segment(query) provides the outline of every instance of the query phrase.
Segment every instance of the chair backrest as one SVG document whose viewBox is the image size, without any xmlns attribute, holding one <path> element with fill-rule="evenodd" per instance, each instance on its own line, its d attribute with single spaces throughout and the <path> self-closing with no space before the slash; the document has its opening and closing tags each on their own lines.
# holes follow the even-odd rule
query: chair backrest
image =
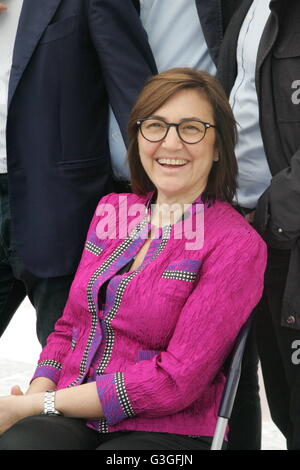
<svg viewBox="0 0 300 470">
<path fill-rule="evenodd" d="M 239 332 L 235 345 L 231 354 L 230 359 L 227 376 L 218 413 L 218 419 L 211 448 L 211 450 L 220 450 L 222 446 L 229 418 L 230 419 L 235 398 L 240 378 L 242 362 L 246 342 L 252 323 L 252 317 L 251 315 Z"/>
</svg>

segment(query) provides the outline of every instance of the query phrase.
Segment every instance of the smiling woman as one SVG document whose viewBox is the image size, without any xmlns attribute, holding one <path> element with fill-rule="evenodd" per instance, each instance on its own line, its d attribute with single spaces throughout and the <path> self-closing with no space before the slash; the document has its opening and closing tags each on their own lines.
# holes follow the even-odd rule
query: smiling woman
<svg viewBox="0 0 300 470">
<path fill-rule="evenodd" d="M 235 121 L 223 89 L 215 79 L 206 73 L 187 68 L 175 68 L 150 78 L 140 95 L 133 109 L 128 129 L 131 140 L 128 154 L 133 190 L 140 194 L 145 194 L 149 191 L 159 187 L 163 197 L 163 185 L 171 198 L 171 191 L 176 193 L 176 202 L 181 191 L 185 203 L 192 202 L 198 194 L 202 193 L 202 201 L 218 199 L 231 202 L 236 190 L 237 165 L 234 150 L 236 139 Z"/>
<path fill-rule="evenodd" d="M 179 127 L 168 127 L 164 130 L 159 141 L 155 135 L 154 140 L 150 141 L 154 134 L 147 128 L 146 132 L 149 138 L 145 138 L 142 129 L 138 136 L 139 153 L 142 165 L 148 176 L 157 189 L 157 204 L 165 203 L 171 200 L 187 204 L 192 203 L 199 194 L 206 188 L 208 179 L 213 163 L 219 160 L 219 150 L 217 146 L 214 125 L 210 126 L 209 131 L 205 134 L 206 129 L 199 120 L 213 122 L 214 118 L 212 108 L 207 99 L 195 89 L 184 89 L 178 91 L 166 101 L 166 103 L 156 110 L 155 115 L 158 123 L 162 119 L 166 122 L 177 122 Z"/>
<path fill-rule="evenodd" d="M 235 342 L 236 336 L 262 294 L 266 254 L 265 244 L 256 232 L 230 204 L 235 190 L 236 163 L 234 153 L 235 125 L 229 105 L 217 81 L 206 74 L 188 69 L 175 69 L 152 78 L 146 86 L 133 110 L 129 125 L 130 137 L 129 159 L 132 172 L 133 194 L 110 194 L 101 199 L 91 223 L 82 257 L 63 313 L 41 354 L 32 382 L 25 396 L 16 386 L 12 396 L 0 398 L 0 449 L 89 449 L 108 450 L 137 449 L 192 450 L 209 449 L 216 424 L 216 413 L 224 387 L 223 365 Z M 131 229 L 125 237 L 117 236 L 114 225 L 108 230 L 99 222 L 111 212 L 117 225 L 127 225 L 129 218 Z M 199 244 L 189 243 L 195 226 L 195 234 L 205 233 Z M 161 205 L 165 206 L 167 215 L 173 214 L 165 224 L 158 211 Z M 142 209 L 139 221 L 130 219 L 137 207 Z"/>
</svg>

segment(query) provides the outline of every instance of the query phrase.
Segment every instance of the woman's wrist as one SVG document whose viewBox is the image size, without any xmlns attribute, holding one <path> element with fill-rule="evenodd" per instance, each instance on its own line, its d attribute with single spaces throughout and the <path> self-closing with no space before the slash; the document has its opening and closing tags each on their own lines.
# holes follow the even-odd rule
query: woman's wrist
<svg viewBox="0 0 300 470">
<path fill-rule="evenodd" d="M 38 415 L 42 413 L 44 409 L 44 393 L 37 393 L 33 394 L 26 395 L 19 397 L 15 398 L 20 400 L 16 402 L 17 411 L 20 416 L 20 419 L 31 416 Z"/>
<path fill-rule="evenodd" d="M 89 419 L 99 419 L 103 417 L 103 412 L 101 404 L 100 404 L 95 382 L 81 385 L 77 387 L 73 387 L 57 391 L 55 398 L 55 408 L 66 417 Z M 19 396 L 13 396 L 8 397 L 11 404 L 11 410 L 16 420 L 20 420 L 27 417 L 41 414 L 44 410 L 45 391 L 41 392 Z"/>
</svg>

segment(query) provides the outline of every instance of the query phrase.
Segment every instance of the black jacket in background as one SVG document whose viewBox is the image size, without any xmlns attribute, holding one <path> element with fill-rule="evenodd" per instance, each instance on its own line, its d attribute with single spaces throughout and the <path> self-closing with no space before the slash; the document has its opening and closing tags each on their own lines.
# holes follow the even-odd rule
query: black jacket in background
<svg viewBox="0 0 300 470">
<path fill-rule="evenodd" d="M 291 328 L 300 329 L 300 35 L 299 31 L 300 19 L 300 2 L 296 0 L 285 1 L 281 0 L 274 0 L 270 2 L 271 15 L 264 31 L 259 47 L 256 71 L 256 86 L 259 100 L 260 126 L 266 155 L 272 175 L 271 184 L 258 201 L 256 212 L 256 227 L 271 247 L 279 249 L 291 249 L 290 265 L 283 302 L 282 315 L 282 325 Z M 245 0 L 234 16 L 229 26 L 220 52 L 218 64 L 218 77 L 229 96 L 237 75 L 236 52 L 239 31 L 252 0 Z"/>
</svg>

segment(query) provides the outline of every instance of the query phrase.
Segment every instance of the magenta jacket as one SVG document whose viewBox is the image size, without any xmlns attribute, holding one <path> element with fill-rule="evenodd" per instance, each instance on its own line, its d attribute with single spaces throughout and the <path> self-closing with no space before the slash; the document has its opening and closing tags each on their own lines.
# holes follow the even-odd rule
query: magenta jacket
<svg viewBox="0 0 300 470">
<path fill-rule="evenodd" d="M 259 235 L 229 204 L 217 201 L 212 205 L 199 206 L 200 197 L 192 206 L 183 220 L 195 223 L 204 219 L 204 246 L 191 249 L 189 244 L 192 230 L 178 236 L 181 221 L 172 226 L 166 226 L 151 243 L 143 263 L 136 271 L 115 274 L 133 258 L 143 244 L 150 225 L 145 214 L 145 207 L 149 207 L 151 193 L 146 196 L 111 194 L 101 199 L 91 223 L 82 257 L 63 313 L 41 354 L 34 377 L 47 377 L 56 383 L 58 389 L 95 381 L 105 417 L 96 422 L 87 422 L 89 426 L 100 432 L 134 430 L 175 433 L 198 436 L 213 436 L 219 403 L 224 384 L 222 366 L 234 343 L 238 332 L 261 297 L 266 259 L 266 247 Z M 109 279 L 104 309 L 98 308 L 98 294 L 100 286 Z M 131 223 L 129 236 L 124 235 L 128 211 Z M 138 204 L 143 204 L 140 216 L 132 217 Z"/>
</svg>

